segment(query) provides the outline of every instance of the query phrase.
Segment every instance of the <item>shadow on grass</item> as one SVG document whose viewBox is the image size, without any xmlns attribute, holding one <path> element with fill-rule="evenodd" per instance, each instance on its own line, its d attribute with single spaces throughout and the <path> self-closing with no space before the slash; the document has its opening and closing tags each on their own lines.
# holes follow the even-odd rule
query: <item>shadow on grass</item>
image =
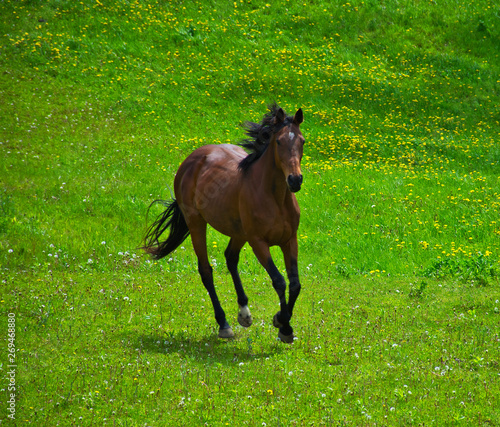
<svg viewBox="0 0 500 427">
<path fill-rule="evenodd" d="M 259 339 L 254 336 L 251 338 L 245 334 L 236 334 L 235 338 L 227 340 L 219 339 L 216 332 L 202 334 L 196 337 L 184 331 L 170 332 L 146 334 L 141 334 L 132 339 L 123 341 L 127 347 L 137 349 L 143 353 L 153 353 L 177 356 L 184 359 L 194 359 L 201 363 L 229 363 L 244 360 L 255 360 L 278 355 L 285 351 L 290 346 L 278 341 L 270 342 L 266 339 Z"/>
</svg>

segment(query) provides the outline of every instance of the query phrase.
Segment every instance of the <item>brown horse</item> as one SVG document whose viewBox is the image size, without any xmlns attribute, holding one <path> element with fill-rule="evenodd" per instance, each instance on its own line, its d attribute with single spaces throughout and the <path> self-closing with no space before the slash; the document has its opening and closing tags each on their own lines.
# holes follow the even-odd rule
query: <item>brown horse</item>
<svg viewBox="0 0 500 427">
<path fill-rule="evenodd" d="M 299 127 L 303 120 L 303 114 L 300 108 L 293 117 L 288 115 L 277 105 L 273 104 L 261 123 L 246 122 L 246 135 L 250 137 L 237 146 L 228 144 L 202 146 L 189 155 L 180 166 L 174 181 L 175 199 L 166 204 L 167 208 L 147 230 L 144 249 L 156 259 L 163 258 L 180 245 L 189 234 L 198 259 L 198 271 L 211 299 L 219 329 L 219 338 L 230 338 L 234 335 L 218 299 L 214 286 L 212 268 L 207 257 L 206 234 L 207 223 L 220 232 L 231 238 L 225 253 L 228 268 L 232 276 L 239 306 L 238 323 L 247 328 L 253 323 L 248 303 L 237 269 L 240 251 L 246 242 L 251 246 L 256 256 L 269 275 L 280 300 L 280 311 L 273 317 L 273 325 L 279 329 L 279 338 L 286 343 L 293 343 L 294 336 L 290 321 L 295 303 L 300 291 L 297 262 L 298 251 L 297 234 L 300 212 L 294 193 L 300 190 L 302 182 L 301 165 L 304 140 Z M 279 245 L 283 253 L 290 285 L 288 304 L 286 298 L 286 282 L 273 262 L 269 247 Z M 169 228 L 170 232 L 167 240 L 159 241 L 160 235 Z"/>
</svg>

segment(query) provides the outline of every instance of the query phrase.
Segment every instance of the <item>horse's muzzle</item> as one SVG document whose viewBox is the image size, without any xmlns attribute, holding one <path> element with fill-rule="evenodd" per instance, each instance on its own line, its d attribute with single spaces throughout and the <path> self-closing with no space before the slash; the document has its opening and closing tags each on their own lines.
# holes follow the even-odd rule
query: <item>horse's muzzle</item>
<svg viewBox="0 0 500 427">
<path fill-rule="evenodd" d="M 291 192 L 298 192 L 301 188 L 301 187 L 303 180 L 303 176 L 301 175 L 294 175 L 290 174 L 287 179 L 287 183 L 289 188 Z"/>
</svg>

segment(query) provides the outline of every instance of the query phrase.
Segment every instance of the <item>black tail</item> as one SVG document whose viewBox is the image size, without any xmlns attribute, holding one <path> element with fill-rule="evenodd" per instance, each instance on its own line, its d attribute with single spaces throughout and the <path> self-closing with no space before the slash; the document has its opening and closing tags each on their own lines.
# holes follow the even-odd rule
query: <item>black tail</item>
<svg viewBox="0 0 500 427">
<path fill-rule="evenodd" d="M 159 202 L 165 205 L 167 209 L 157 217 L 154 223 L 148 228 L 145 236 L 143 249 L 155 259 L 160 259 L 172 252 L 186 239 L 189 234 L 189 230 L 184 218 L 183 214 L 176 200 L 174 199 L 170 202 L 166 202 L 159 200 L 154 201 L 149 208 L 155 203 Z M 170 233 L 167 239 L 161 242 L 159 241 L 160 235 L 170 227 Z"/>
</svg>

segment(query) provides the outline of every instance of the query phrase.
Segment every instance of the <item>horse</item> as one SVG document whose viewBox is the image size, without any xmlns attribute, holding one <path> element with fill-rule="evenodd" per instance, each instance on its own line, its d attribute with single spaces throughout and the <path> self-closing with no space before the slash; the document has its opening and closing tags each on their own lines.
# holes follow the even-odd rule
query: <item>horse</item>
<svg viewBox="0 0 500 427">
<path fill-rule="evenodd" d="M 158 201 L 167 207 L 146 230 L 143 249 L 155 259 L 163 258 L 172 252 L 190 235 L 198 261 L 198 272 L 211 300 L 219 330 L 218 336 L 223 339 L 234 337 L 234 333 L 221 306 L 214 286 L 213 273 L 207 254 L 206 230 L 208 224 L 221 233 L 231 238 L 224 253 L 227 266 L 233 280 L 239 306 L 238 323 L 245 328 L 251 326 L 253 320 L 248 305 L 248 301 L 238 271 L 238 262 L 241 249 L 247 241 L 258 260 L 268 273 L 280 301 L 280 309 L 273 318 L 273 326 L 279 329 L 278 338 L 285 343 L 292 343 L 295 337 L 290 322 L 295 304 L 301 289 L 298 271 L 298 252 L 297 231 L 299 224 L 300 212 L 295 193 L 300 190 L 303 180 L 301 169 L 304 139 L 299 127 L 303 120 L 303 113 L 301 108 L 292 116 L 288 115 L 274 102 L 260 123 L 244 122 L 246 138 L 236 145 L 230 144 L 205 145 L 192 152 L 181 164 L 174 179 L 174 198 L 168 202 L 159 200 L 153 201 L 150 207 Z M 289 285 L 288 303 L 286 296 L 286 281 L 272 260 L 270 246 L 279 246 L 283 253 Z M 160 242 L 160 236 L 169 229 L 169 236 Z"/>
</svg>

